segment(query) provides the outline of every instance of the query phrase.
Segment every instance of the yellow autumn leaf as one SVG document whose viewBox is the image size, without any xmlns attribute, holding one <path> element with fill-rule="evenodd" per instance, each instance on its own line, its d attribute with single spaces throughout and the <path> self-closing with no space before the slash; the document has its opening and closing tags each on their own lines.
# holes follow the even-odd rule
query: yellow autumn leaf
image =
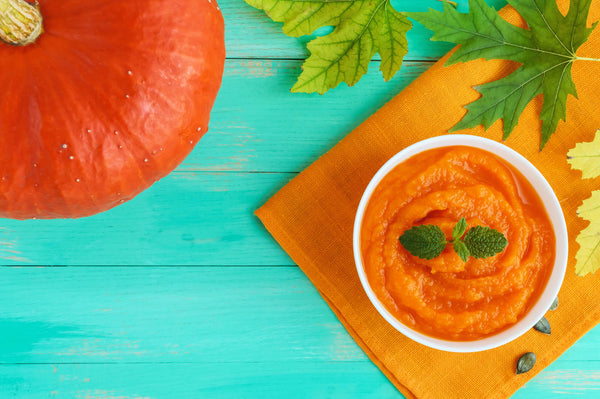
<svg viewBox="0 0 600 399">
<path fill-rule="evenodd" d="M 577 143 L 576 146 L 567 152 L 568 161 L 574 169 L 582 170 L 582 178 L 594 178 L 600 176 L 600 130 L 598 130 L 593 141 L 589 142 Z"/>
<path fill-rule="evenodd" d="M 575 271 L 578 276 L 583 276 L 589 273 L 593 273 L 600 268 L 600 191 L 593 191 L 591 197 L 583 201 L 577 212 L 579 216 L 586 220 L 590 221 L 589 225 L 579 233 L 576 240 L 580 247 L 576 255 L 576 262 Z"/>
<path fill-rule="evenodd" d="M 583 276 L 589 273 L 593 273 L 600 268 L 600 191 L 593 191 L 590 197 L 583 201 L 582 205 L 578 208 L 577 213 L 581 218 L 590 222 L 590 224 L 580 232 L 576 239 L 580 247 L 576 255 L 576 260 L 575 271 L 577 275 Z M 567 153 L 568 161 L 573 168 L 582 171 L 582 178 L 595 178 L 600 176 L 600 128 L 596 133 L 595 138 L 591 142 L 579 143 Z"/>
</svg>

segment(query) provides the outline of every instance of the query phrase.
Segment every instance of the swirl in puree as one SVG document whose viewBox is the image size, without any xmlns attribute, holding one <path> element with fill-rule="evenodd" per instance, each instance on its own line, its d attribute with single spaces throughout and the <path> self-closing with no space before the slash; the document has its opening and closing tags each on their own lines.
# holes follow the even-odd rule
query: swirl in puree
<svg viewBox="0 0 600 399">
<path fill-rule="evenodd" d="M 371 288 L 387 310 L 406 326 L 433 337 L 458 341 L 476 340 L 498 333 L 519 321 L 537 301 L 550 276 L 555 256 L 555 239 L 552 225 L 541 200 L 529 182 L 514 168 L 490 152 L 471 147 L 455 146 L 428 150 L 412 157 L 397 166 L 380 181 L 368 202 L 361 225 L 360 240 L 364 267 Z M 416 225 L 431 224 L 439 226 L 447 238 L 451 237 L 453 227 L 464 216 L 469 228 L 479 225 L 499 230 L 507 238 L 508 244 L 502 253 L 483 259 L 468 258 L 464 263 L 448 244 L 441 256 L 430 260 L 420 259 L 408 253 L 400 243 L 398 238 L 407 230 Z"/>
</svg>

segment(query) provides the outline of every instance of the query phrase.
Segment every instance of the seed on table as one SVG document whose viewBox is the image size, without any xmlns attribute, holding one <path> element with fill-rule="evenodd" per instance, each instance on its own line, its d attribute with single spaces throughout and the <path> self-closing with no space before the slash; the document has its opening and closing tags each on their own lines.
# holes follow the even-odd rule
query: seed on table
<svg viewBox="0 0 600 399">
<path fill-rule="evenodd" d="M 531 352 L 527 352 L 519 358 L 517 365 L 516 372 L 517 376 L 519 374 L 525 373 L 531 370 L 534 366 L 536 362 L 536 357 L 535 353 Z"/>
</svg>

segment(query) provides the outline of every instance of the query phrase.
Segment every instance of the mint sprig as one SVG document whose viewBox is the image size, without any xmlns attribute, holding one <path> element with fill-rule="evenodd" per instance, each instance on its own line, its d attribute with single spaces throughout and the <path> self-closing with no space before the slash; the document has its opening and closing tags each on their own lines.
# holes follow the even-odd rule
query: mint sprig
<svg viewBox="0 0 600 399">
<path fill-rule="evenodd" d="M 421 225 L 419 226 L 415 226 L 408 230 L 399 238 L 400 242 L 410 253 L 423 259 L 432 259 L 440 255 L 443 251 L 447 243 L 445 236 L 441 229 L 437 226 L 433 225 Z"/>
<path fill-rule="evenodd" d="M 463 216 L 457 223 L 454 227 L 452 233 L 452 238 L 453 242 L 455 242 L 461 238 L 464 234 L 467 228 L 467 225 L 466 220 Z"/>
<path fill-rule="evenodd" d="M 465 262 L 467 261 L 470 254 L 470 252 L 468 248 L 464 242 L 459 239 L 452 242 L 454 251 L 458 254 L 461 259 Z"/>
<path fill-rule="evenodd" d="M 447 244 L 451 243 L 454 250 L 465 263 L 469 256 L 479 259 L 492 256 L 503 251 L 508 242 L 505 236 L 500 232 L 494 229 L 483 226 L 475 226 L 467 231 L 467 223 L 463 216 L 453 228 L 451 240 L 447 240 L 440 227 L 433 225 L 424 225 L 414 226 L 403 233 L 399 240 L 403 247 L 412 255 L 420 258 L 429 260 L 439 256 L 444 250 Z"/>
<path fill-rule="evenodd" d="M 507 240 L 503 234 L 497 230 L 482 226 L 475 226 L 468 231 L 464 237 L 463 241 L 468 249 L 471 256 L 478 259 L 482 258 L 486 258 L 502 251 L 507 246 Z"/>
</svg>

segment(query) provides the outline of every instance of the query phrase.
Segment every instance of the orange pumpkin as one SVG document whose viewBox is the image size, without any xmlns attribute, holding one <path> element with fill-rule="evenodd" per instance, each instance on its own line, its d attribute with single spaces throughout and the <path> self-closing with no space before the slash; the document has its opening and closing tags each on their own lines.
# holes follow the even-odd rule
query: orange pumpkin
<svg viewBox="0 0 600 399">
<path fill-rule="evenodd" d="M 132 198 L 174 169 L 190 152 L 208 128 L 210 112 L 221 83 L 225 55 L 223 18 L 215 0 L 39 0 L 39 12 L 42 17 L 42 33 L 29 44 L 0 42 L 0 184 L 0 217 L 19 218 L 70 218 L 90 215 L 106 210 Z M 0 0 L 0 12 L 9 7 L 24 7 L 19 18 L 30 24 L 32 6 L 22 0 Z M 10 30 L 11 20 L 3 20 L 0 29 Z M 17 24 L 17 31 L 26 24 Z"/>
</svg>

